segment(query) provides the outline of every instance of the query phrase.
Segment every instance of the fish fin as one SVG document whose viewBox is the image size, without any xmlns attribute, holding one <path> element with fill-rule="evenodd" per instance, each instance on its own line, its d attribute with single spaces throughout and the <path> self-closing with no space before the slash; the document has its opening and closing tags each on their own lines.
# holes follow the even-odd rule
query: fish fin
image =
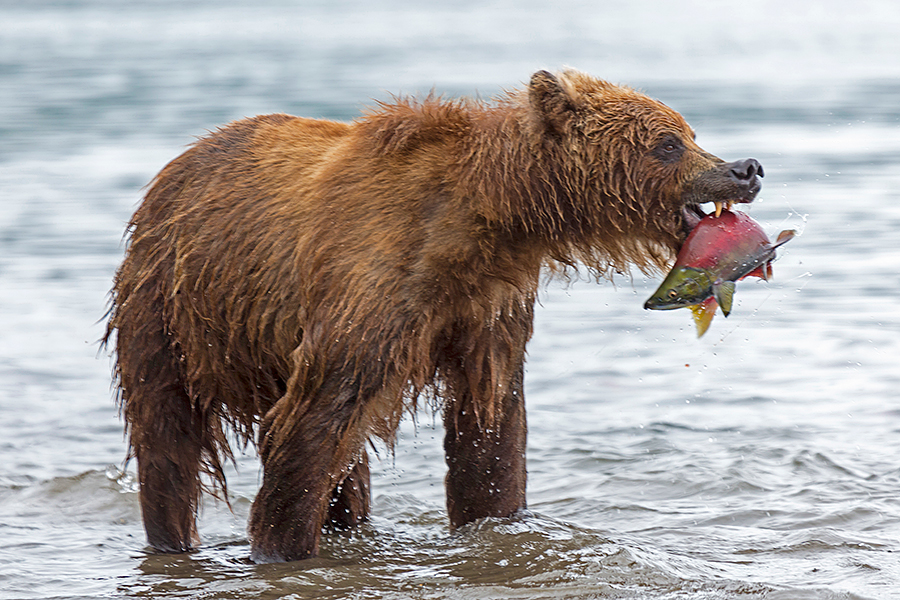
<svg viewBox="0 0 900 600">
<path fill-rule="evenodd" d="M 773 249 L 778 247 L 794 238 L 796 235 L 796 230 L 784 230 L 779 233 L 777 237 L 776 242 L 773 246 Z"/>
<path fill-rule="evenodd" d="M 735 287 L 735 283 L 730 281 L 726 281 L 715 285 L 714 284 L 713 289 L 715 298 L 721 307 L 723 314 L 727 317 L 731 311 L 733 303 L 733 298 Z"/>
<path fill-rule="evenodd" d="M 699 304 L 691 305 L 690 308 L 693 314 L 693 318 L 697 331 L 698 338 L 703 336 L 707 331 L 716 312 L 718 305 L 715 298 L 711 297 Z"/>
<path fill-rule="evenodd" d="M 772 278 L 773 274 L 773 270 L 772 263 L 770 262 L 765 265 L 766 279 L 767 281 Z"/>
<path fill-rule="evenodd" d="M 766 271 L 766 265 L 761 265 L 755 269 L 739 279 L 745 279 L 743 278 L 754 276 L 768 281 L 767 269 Z"/>
</svg>

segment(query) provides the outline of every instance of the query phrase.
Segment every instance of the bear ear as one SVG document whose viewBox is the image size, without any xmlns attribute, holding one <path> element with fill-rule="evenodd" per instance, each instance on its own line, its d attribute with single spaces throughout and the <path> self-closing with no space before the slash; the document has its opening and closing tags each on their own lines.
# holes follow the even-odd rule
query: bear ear
<svg viewBox="0 0 900 600">
<path fill-rule="evenodd" d="M 576 110 L 574 101 L 559 79 L 551 73 L 545 70 L 534 73 L 528 87 L 529 101 L 533 109 L 545 125 L 549 127 L 557 133 L 562 133 L 565 129 L 567 124 L 575 118 Z"/>
</svg>

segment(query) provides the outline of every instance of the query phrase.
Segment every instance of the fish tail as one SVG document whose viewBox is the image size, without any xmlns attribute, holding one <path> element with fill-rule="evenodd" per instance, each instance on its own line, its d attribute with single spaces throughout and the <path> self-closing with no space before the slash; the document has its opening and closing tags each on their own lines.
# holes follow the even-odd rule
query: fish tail
<svg viewBox="0 0 900 600">
<path fill-rule="evenodd" d="M 776 242 L 773 246 L 773 249 L 778 247 L 791 240 L 796 236 L 796 230 L 784 230 L 779 233 L 777 237 Z"/>
</svg>

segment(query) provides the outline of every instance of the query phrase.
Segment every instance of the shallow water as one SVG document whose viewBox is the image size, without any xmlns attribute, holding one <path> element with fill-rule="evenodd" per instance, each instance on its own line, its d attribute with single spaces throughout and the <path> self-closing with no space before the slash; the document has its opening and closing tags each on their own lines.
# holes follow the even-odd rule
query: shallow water
<svg viewBox="0 0 900 600">
<path fill-rule="evenodd" d="M 758 3 L 709 11 L 706 3 L 600 2 L 444 2 L 440 8 L 344 0 L 321 6 L 266 0 L 247 8 L 236 2 L 136 3 L 98 2 L 0 2 L 0 566 L 0 598 L 192 597 L 213 598 L 734 598 L 799 599 L 900 598 L 900 310 L 900 8 L 891 0 L 854 3 L 852 14 L 840 2 Z M 395 456 L 382 449 L 373 474 L 374 517 L 357 531 L 327 536 L 320 557 L 300 564 L 250 565 L 245 522 L 260 474 L 250 449 L 229 476 L 233 510 L 209 500 L 201 511 L 202 550 L 186 556 L 155 556 L 145 549 L 132 466 L 123 467 L 125 444 L 110 390 L 109 359 L 97 346 L 111 278 L 122 253 L 122 231 L 148 180 L 195 136 L 237 117 L 275 111 L 348 120 L 375 98 L 416 91 L 489 96 L 522 83 L 535 69 L 566 65 L 639 87 L 685 114 L 705 148 L 729 160 L 753 155 L 765 165 L 764 191 L 748 212 L 772 234 L 792 226 L 802 233 L 781 251 L 773 282 L 741 282 L 731 317 L 716 316 L 708 335 L 697 341 L 688 311 L 647 312 L 640 306 L 658 282 L 636 275 L 605 282 L 551 283 L 541 296 L 526 378 L 529 413 L 529 512 L 516 519 L 480 522 L 452 535 L 445 524 L 440 421 L 427 411 L 404 423 Z"/>
</svg>

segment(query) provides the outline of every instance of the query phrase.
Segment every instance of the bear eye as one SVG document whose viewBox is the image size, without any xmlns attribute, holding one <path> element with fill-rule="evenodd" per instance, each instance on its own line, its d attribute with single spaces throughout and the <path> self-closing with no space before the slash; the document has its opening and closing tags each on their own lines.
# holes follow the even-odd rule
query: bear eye
<svg viewBox="0 0 900 600">
<path fill-rule="evenodd" d="M 653 151 L 653 155 L 662 162 L 675 162 L 679 160 L 684 150 L 684 146 L 680 139 L 672 135 L 669 135 L 662 139 Z"/>
</svg>

